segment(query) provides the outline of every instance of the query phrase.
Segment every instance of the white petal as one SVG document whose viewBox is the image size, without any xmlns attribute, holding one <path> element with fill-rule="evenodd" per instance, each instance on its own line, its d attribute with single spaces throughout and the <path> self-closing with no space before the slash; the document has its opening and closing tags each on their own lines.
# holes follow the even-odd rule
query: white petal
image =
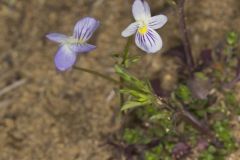
<svg viewBox="0 0 240 160">
<path fill-rule="evenodd" d="M 143 35 L 138 32 L 137 33 L 135 38 L 135 42 L 138 47 L 148 53 L 155 53 L 161 49 L 162 47 L 162 40 L 159 34 L 154 30 L 150 28 L 148 28 L 148 31 Z"/>
<path fill-rule="evenodd" d="M 150 8 L 148 4 L 145 0 L 135 0 L 132 7 L 132 12 L 134 17 L 136 21 L 140 21 L 149 19 L 151 16 Z"/>
<path fill-rule="evenodd" d="M 151 19 L 149 21 L 148 26 L 153 29 L 157 29 L 161 28 L 165 23 L 166 25 L 166 23 L 168 19 L 165 15 L 156 15 L 158 16 L 151 17 Z"/>
<path fill-rule="evenodd" d="M 137 30 L 139 25 L 138 22 L 135 22 L 131 24 L 120 34 L 124 37 L 128 37 L 134 34 L 134 32 L 135 34 Z"/>
</svg>

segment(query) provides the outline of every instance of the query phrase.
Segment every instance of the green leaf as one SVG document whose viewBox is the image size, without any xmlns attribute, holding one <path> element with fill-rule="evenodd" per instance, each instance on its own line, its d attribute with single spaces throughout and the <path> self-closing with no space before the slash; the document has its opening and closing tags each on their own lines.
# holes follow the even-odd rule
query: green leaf
<svg viewBox="0 0 240 160">
<path fill-rule="evenodd" d="M 189 101 L 191 98 L 191 93 L 189 89 L 186 85 L 181 84 L 181 86 L 180 84 L 176 92 L 177 97 L 183 100 L 184 101 Z"/>
<path fill-rule="evenodd" d="M 227 38 L 227 42 L 228 44 L 233 46 L 236 45 L 236 44 L 238 40 L 238 36 L 236 32 L 229 32 Z"/>
<path fill-rule="evenodd" d="M 142 81 L 131 75 L 123 68 L 119 65 L 115 65 L 115 70 L 118 75 L 123 78 L 126 83 L 128 83 L 129 87 L 134 88 L 136 90 L 147 93 L 151 93 L 151 90 L 146 82 Z"/>
<path fill-rule="evenodd" d="M 150 103 L 146 103 L 134 101 L 129 101 L 127 102 L 122 106 L 121 111 L 123 111 L 134 108 L 141 106 L 143 106 L 148 104 Z"/>
<path fill-rule="evenodd" d="M 237 100 L 235 94 L 233 92 L 230 92 L 226 93 L 225 97 L 226 103 L 227 103 L 232 106 L 237 106 L 238 102 L 237 104 Z"/>
<path fill-rule="evenodd" d="M 150 152 L 146 152 L 145 155 L 145 159 L 148 160 L 159 160 L 159 155 L 155 153 Z"/>
<path fill-rule="evenodd" d="M 134 108 L 142 106 L 145 106 L 151 104 L 151 102 L 149 101 L 142 102 L 134 101 L 129 101 L 127 102 L 122 106 L 121 111 L 123 111 Z"/>
<path fill-rule="evenodd" d="M 131 129 L 127 128 L 124 130 L 123 137 L 124 141 L 125 141 L 130 144 L 139 143 L 140 143 L 142 139 L 143 139 L 141 134 L 139 130 L 135 129 Z"/>
<path fill-rule="evenodd" d="M 125 88 L 119 91 L 122 93 L 127 94 L 128 94 L 134 97 L 138 98 L 142 98 L 146 99 L 147 96 L 149 96 L 143 93 L 132 89 Z"/>
<path fill-rule="evenodd" d="M 195 75 L 196 77 L 202 80 L 208 80 L 208 78 L 204 73 L 200 72 L 196 72 Z"/>
<path fill-rule="evenodd" d="M 131 56 L 133 57 L 129 57 L 125 62 L 125 64 L 127 68 L 131 65 L 138 62 L 140 60 L 141 56 Z"/>
<path fill-rule="evenodd" d="M 166 114 L 159 113 L 150 117 L 150 120 L 155 120 L 166 119 L 167 118 Z"/>
</svg>

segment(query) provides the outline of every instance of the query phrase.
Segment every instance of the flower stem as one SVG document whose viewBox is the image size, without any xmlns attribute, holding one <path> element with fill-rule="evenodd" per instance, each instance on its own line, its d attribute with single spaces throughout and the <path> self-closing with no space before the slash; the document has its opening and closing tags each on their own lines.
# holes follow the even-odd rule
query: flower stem
<svg viewBox="0 0 240 160">
<path fill-rule="evenodd" d="M 96 71 L 85 68 L 74 66 L 73 68 L 77 70 L 81 71 L 94 75 L 102 78 L 116 84 L 122 85 L 120 81 L 119 83 L 119 81 L 112 78 L 108 76 L 103 74 Z"/>
<path fill-rule="evenodd" d="M 179 20 L 179 25 L 180 31 L 182 35 L 182 40 L 184 47 L 185 53 L 185 57 L 187 64 L 191 71 L 192 69 L 193 71 L 194 66 L 195 66 L 193 57 L 192 53 L 191 46 L 188 35 L 188 31 L 186 25 L 185 19 L 184 8 L 185 0 L 178 0 Z"/>
<path fill-rule="evenodd" d="M 128 58 L 130 45 L 131 45 L 131 38 L 128 38 L 128 40 L 123 51 L 123 53 L 121 65 L 125 68 L 127 67 L 126 62 Z M 124 104 L 124 97 L 123 93 L 120 93 L 120 106 L 123 106 Z M 123 84 L 124 83 L 124 79 L 121 77 L 120 78 L 120 84 Z M 119 89 L 122 90 L 123 88 L 123 86 L 121 85 L 119 85 Z"/>
<path fill-rule="evenodd" d="M 127 44 L 125 46 L 123 53 L 122 65 L 125 67 L 126 67 L 126 60 L 128 59 L 130 44 L 131 46 L 131 38 L 128 38 Z"/>
</svg>

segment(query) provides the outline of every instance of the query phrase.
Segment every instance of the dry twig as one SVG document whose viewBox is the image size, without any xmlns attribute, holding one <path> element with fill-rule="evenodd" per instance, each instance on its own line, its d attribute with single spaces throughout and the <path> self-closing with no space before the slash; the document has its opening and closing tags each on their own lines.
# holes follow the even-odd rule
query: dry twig
<svg viewBox="0 0 240 160">
<path fill-rule="evenodd" d="M 19 80 L 15 82 L 12 84 L 11 84 L 4 88 L 0 90 L 0 97 L 9 92 L 21 86 L 26 83 L 26 79 L 23 79 Z"/>
</svg>

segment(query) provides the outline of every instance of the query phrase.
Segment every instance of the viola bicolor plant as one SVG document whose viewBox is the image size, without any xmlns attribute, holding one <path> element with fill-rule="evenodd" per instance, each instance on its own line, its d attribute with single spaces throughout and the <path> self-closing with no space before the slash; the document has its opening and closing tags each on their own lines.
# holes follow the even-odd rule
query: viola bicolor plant
<svg viewBox="0 0 240 160">
<path fill-rule="evenodd" d="M 70 69 L 75 64 L 77 56 L 80 53 L 90 52 L 96 48 L 96 46 L 87 43 L 87 40 L 88 41 L 99 26 L 99 21 L 95 20 L 94 18 L 86 17 L 77 22 L 74 28 L 74 30 L 73 35 L 69 37 L 65 35 L 58 33 L 51 33 L 46 36 L 49 40 L 51 40 L 60 44 L 60 47 L 57 52 L 55 56 L 55 60 L 54 61 L 57 69 L 61 71 L 64 71 Z"/>
<path fill-rule="evenodd" d="M 178 57 L 183 57 L 181 69 L 175 78 L 182 74 L 181 79 L 177 79 L 174 89 L 170 90 L 164 90 L 161 86 L 161 78 L 145 80 L 139 79 L 128 71 L 129 67 L 140 59 L 139 56 L 130 55 L 130 42 L 129 40 L 121 53 L 112 55 L 116 60 L 115 67 L 115 72 L 120 78 L 113 77 L 90 69 L 74 66 L 79 53 L 90 52 L 97 47 L 87 43 L 93 34 L 99 26 L 99 21 L 89 17 L 84 18 L 76 23 L 73 34 L 71 37 L 57 33 L 51 33 L 47 35 L 47 38 L 60 44 L 54 60 L 57 69 L 61 71 L 65 71 L 71 68 L 103 78 L 118 85 L 119 99 L 121 110 L 130 114 L 122 114 L 121 131 L 119 134 L 111 136 L 114 142 L 108 141 L 129 159 L 136 157 L 136 159 L 179 159 L 187 156 L 193 152 L 200 150 L 204 151 L 199 159 L 222 159 L 225 155 L 234 151 L 237 146 L 230 132 L 230 115 L 235 116 L 231 113 L 240 113 L 239 104 L 235 96 L 234 85 L 240 81 L 240 60 L 237 56 L 236 50 L 239 38 L 233 33 L 228 37 L 226 47 L 218 53 L 212 52 L 213 50 L 205 49 L 200 53 L 200 57 L 194 61 L 185 23 L 184 8 L 185 0 L 175 0 L 178 4 L 179 22 L 179 28 L 182 35 L 182 42 L 183 46 L 171 48 L 165 54 L 175 52 L 179 53 Z M 159 34 L 155 30 L 161 28 L 168 20 L 165 15 L 158 15 L 152 17 L 149 5 L 145 0 L 135 0 L 132 6 L 132 11 L 135 22 L 129 25 L 122 33 L 122 37 L 128 37 L 135 34 L 135 43 L 139 48 L 147 53 L 157 53 L 162 47 L 162 40 Z M 236 77 L 228 83 L 231 73 L 226 76 L 218 76 L 226 70 L 224 70 L 214 67 L 216 65 L 230 67 L 227 71 L 232 71 L 232 64 L 237 64 Z M 151 123 L 146 127 L 142 127 L 147 123 Z M 226 61 L 219 61 L 219 59 L 226 59 Z M 199 131 L 194 133 L 193 128 Z M 185 137 L 183 142 L 182 137 Z M 205 96 L 198 96 L 202 94 Z"/>
<path fill-rule="evenodd" d="M 155 53 L 161 49 L 162 47 L 162 40 L 160 36 L 155 30 L 161 28 L 167 21 L 167 17 L 164 15 L 159 15 L 151 17 L 151 13 L 150 8 L 148 4 L 145 0 L 135 0 L 132 7 L 132 11 L 134 18 L 136 21 L 128 26 L 122 33 L 123 38 L 124 37 L 128 37 L 136 33 L 135 40 L 136 45 L 141 49 L 146 52 L 149 53 Z"/>
</svg>

